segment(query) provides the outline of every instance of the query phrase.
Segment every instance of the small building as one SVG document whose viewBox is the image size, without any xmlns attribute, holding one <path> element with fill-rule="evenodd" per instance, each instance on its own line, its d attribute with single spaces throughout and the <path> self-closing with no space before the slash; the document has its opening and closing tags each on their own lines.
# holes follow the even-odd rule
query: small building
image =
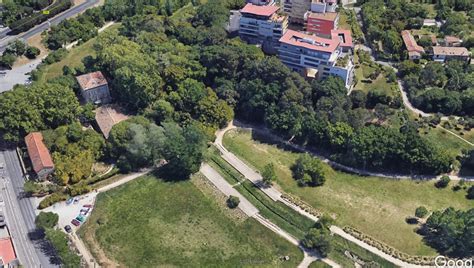
<svg viewBox="0 0 474 268">
<path fill-rule="evenodd" d="M 454 36 L 445 36 L 444 40 L 444 45 L 448 47 L 457 47 L 461 46 L 462 40 Z"/>
<path fill-rule="evenodd" d="M 98 127 L 101 132 L 106 139 L 108 139 L 111 130 L 113 126 L 129 118 L 127 115 L 125 115 L 120 107 L 116 105 L 104 105 L 96 109 L 95 119 Z"/>
<path fill-rule="evenodd" d="M 417 44 L 414 38 L 411 34 L 409 30 L 403 30 L 401 33 L 405 46 L 408 52 L 408 58 L 411 60 L 420 59 L 421 57 L 425 52 L 423 48 Z"/>
<path fill-rule="evenodd" d="M 32 132 L 25 137 L 25 142 L 30 160 L 34 171 L 39 179 L 44 179 L 54 171 L 54 164 L 52 158 L 48 149 L 43 141 L 43 137 L 41 132 Z"/>
<path fill-rule="evenodd" d="M 331 31 L 337 29 L 338 25 L 339 17 L 338 13 L 319 13 L 308 11 L 305 15 L 305 21 L 306 31 L 310 33 L 314 33 L 314 34 L 327 37 L 331 35 Z"/>
<path fill-rule="evenodd" d="M 89 103 L 100 104 L 105 104 L 110 103 L 112 99 L 110 93 L 107 81 L 101 72 L 97 70 L 97 72 L 90 73 L 78 76 L 76 78 L 80 86 L 81 95 L 85 102 Z"/>
<path fill-rule="evenodd" d="M 272 54 L 276 54 L 278 50 L 279 40 L 286 30 L 288 26 L 288 20 L 286 16 L 278 14 L 279 6 L 271 5 L 265 6 L 261 6 L 250 4 L 246 4 L 244 8 L 240 12 L 241 14 L 239 26 L 239 34 L 242 40 L 244 40 L 249 43 L 262 45 L 262 49 L 266 52 Z"/>
<path fill-rule="evenodd" d="M 433 49 L 433 60 L 435 61 L 444 62 L 447 60 L 451 60 L 455 59 L 457 60 L 468 61 L 470 57 L 469 52 L 465 47 L 452 47 L 434 46 Z"/>
</svg>

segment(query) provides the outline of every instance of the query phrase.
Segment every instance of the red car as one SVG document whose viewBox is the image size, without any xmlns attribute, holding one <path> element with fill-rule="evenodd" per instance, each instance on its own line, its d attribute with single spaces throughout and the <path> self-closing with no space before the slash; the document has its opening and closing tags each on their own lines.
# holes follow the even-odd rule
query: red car
<svg viewBox="0 0 474 268">
<path fill-rule="evenodd" d="M 72 224 L 75 226 L 80 226 L 81 222 L 76 219 L 74 219 L 71 221 L 71 225 Z"/>
<path fill-rule="evenodd" d="M 88 208 L 92 208 L 92 205 L 90 204 L 85 204 L 87 205 L 83 205 L 83 207 Z"/>
</svg>

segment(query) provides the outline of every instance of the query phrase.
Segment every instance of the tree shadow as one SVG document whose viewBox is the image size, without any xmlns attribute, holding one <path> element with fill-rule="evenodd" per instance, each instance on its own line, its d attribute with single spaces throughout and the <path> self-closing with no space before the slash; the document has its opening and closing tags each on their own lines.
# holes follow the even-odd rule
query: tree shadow
<svg viewBox="0 0 474 268">
<path fill-rule="evenodd" d="M 45 237 L 45 232 L 43 229 L 37 228 L 28 233 L 28 237 L 41 251 L 46 257 L 48 257 L 50 264 L 56 265 L 60 265 L 61 264 L 61 260 L 57 253 L 56 249 L 53 246 Z"/>
</svg>

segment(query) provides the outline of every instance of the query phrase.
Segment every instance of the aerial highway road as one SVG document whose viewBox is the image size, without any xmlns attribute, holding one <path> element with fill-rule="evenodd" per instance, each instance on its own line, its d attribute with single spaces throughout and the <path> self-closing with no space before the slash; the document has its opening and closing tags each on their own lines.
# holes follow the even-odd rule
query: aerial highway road
<svg viewBox="0 0 474 268">
<path fill-rule="evenodd" d="M 0 184 L 2 189 L 1 193 L 4 205 L 4 210 L 6 217 L 7 224 L 9 228 L 17 256 L 23 267 L 55 267 L 56 265 L 51 264 L 48 257 L 42 248 L 42 241 L 33 241 L 29 234 L 35 230 L 35 210 L 30 198 L 22 198 L 24 179 L 23 173 L 21 169 L 17 153 L 14 149 L 4 149 L 0 154 L 0 162 L 3 166 L 1 173 L 2 178 Z"/>
<path fill-rule="evenodd" d="M 73 7 L 38 25 L 25 32 L 19 34 L 14 36 L 7 36 L 1 39 L 0 40 L 0 53 L 3 53 L 8 44 L 9 43 L 18 39 L 26 40 L 31 37 L 48 29 L 52 25 L 57 25 L 62 21 L 69 18 L 74 16 L 90 8 L 99 3 L 99 0 L 85 0 L 87 1 L 79 5 Z"/>
</svg>

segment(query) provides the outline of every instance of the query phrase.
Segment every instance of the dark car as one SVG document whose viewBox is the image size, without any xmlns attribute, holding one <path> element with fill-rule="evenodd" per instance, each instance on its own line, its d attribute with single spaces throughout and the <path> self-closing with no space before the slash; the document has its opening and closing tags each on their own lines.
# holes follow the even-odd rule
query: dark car
<svg viewBox="0 0 474 268">
<path fill-rule="evenodd" d="M 85 204 L 87 205 L 83 205 L 83 207 L 88 208 L 92 208 L 92 205 L 90 204 Z"/>
<path fill-rule="evenodd" d="M 70 225 L 66 225 L 64 228 L 67 233 L 71 233 L 72 231 L 72 229 Z"/>
<path fill-rule="evenodd" d="M 81 222 L 76 219 L 74 219 L 71 221 L 71 225 L 72 224 L 75 226 L 80 226 Z"/>
</svg>

